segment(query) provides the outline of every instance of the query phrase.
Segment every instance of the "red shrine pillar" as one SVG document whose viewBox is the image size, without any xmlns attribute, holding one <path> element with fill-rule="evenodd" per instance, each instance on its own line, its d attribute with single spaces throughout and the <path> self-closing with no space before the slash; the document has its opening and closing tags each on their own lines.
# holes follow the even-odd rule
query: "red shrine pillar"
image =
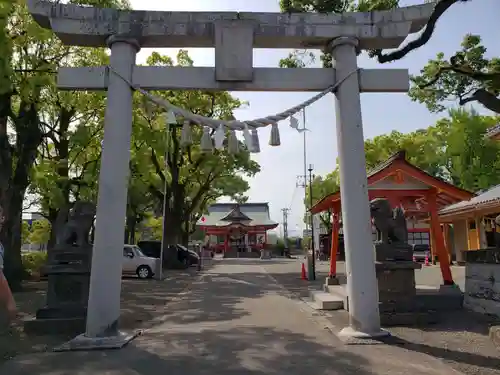
<svg viewBox="0 0 500 375">
<path fill-rule="evenodd" d="M 444 285 L 453 285 L 454 283 L 450 267 L 449 259 L 445 244 L 443 233 L 439 222 L 437 202 L 437 193 L 434 188 L 427 193 L 427 198 L 429 209 L 430 219 L 431 235 L 433 240 L 432 244 L 435 248 L 435 252 L 438 256 L 438 259 L 442 275 Z"/>
<path fill-rule="evenodd" d="M 332 232 L 331 243 L 330 261 L 330 265 L 329 278 L 336 278 L 336 271 L 338 247 L 339 237 L 339 229 L 340 225 L 339 220 L 339 214 L 334 211 L 333 214 Z"/>
<path fill-rule="evenodd" d="M 228 251 L 229 243 L 229 233 L 227 233 L 225 234 L 224 245 L 224 253 Z"/>
</svg>

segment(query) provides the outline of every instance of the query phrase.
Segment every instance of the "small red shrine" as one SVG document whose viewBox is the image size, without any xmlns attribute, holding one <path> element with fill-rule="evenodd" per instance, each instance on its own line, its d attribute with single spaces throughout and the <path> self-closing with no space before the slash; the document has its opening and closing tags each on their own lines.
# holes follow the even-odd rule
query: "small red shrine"
<svg viewBox="0 0 500 375">
<path fill-rule="evenodd" d="M 267 243 L 267 231 L 276 228 L 279 224 L 270 219 L 269 208 L 268 203 L 244 203 L 240 204 L 232 203 L 217 203 L 210 206 L 207 214 L 201 217 L 196 225 L 205 232 L 209 245 L 217 250 L 226 252 L 232 250 L 236 250 L 246 252 L 256 251 L 262 249 Z"/>
<path fill-rule="evenodd" d="M 453 283 L 450 267 L 450 260 L 445 240 L 446 236 L 441 227 L 438 216 L 438 212 L 445 207 L 464 200 L 468 200 L 475 194 L 457 187 L 431 175 L 407 161 L 405 151 L 400 151 L 368 173 L 368 190 L 369 200 L 380 198 L 388 199 L 393 207 L 402 206 L 408 221 L 431 222 L 417 228 L 409 228 L 409 235 L 413 232 L 428 232 L 433 256 L 438 256 L 444 283 L 449 284 Z M 312 215 L 329 210 L 332 214 L 332 223 L 331 260 L 330 274 L 336 276 L 336 256 L 338 249 L 341 208 L 341 196 L 339 191 L 325 197 L 310 209 Z"/>
</svg>

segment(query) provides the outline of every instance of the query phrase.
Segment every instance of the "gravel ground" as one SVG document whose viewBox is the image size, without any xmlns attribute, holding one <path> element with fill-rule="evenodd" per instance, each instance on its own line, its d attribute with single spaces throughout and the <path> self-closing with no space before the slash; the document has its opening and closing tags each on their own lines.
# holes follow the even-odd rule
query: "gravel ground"
<svg viewBox="0 0 500 375">
<path fill-rule="evenodd" d="M 500 375 L 500 350 L 496 349 L 488 335 L 488 329 L 492 322 L 482 315 L 463 310 L 447 314 L 441 318 L 439 323 L 431 326 L 423 327 L 394 327 L 389 329 L 393 336 L 386 344 L 401 346 L 408 350 L 424 353 L 433 356 L 442 360 L 458 371 L 468 375 Z M 328 273 L 328 262 L 321 262 L 317 263 L 317 280 L 312 282 L 300 280 L 300 260 L 280 260 L 265 265 L 266 270 L 279 282 L 289 290 L 300 297 L 308 296 L 310 289 L 319 289 Z M 417 284 L 438 286 L 441 281 L 439 266 L 431 266 L 415 272 Z M 324 314 L 332 323 L 336 327 L 342 328 L 348 321 L 347 314 L 344 310 L 337 312 L 329 312 Z M 465 276 L 463 267 L 453 267 L 452 271 L 456 282 L 463 290 Z M 338 264 L 339 279 L 345 280 L 343 263 Z"/>
</svg>

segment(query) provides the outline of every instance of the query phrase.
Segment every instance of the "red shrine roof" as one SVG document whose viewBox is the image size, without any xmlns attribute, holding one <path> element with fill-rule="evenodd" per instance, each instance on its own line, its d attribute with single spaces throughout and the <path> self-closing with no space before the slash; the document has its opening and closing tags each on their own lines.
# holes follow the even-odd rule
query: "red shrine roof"
<svg viewBox="0 0 500 375">
<path fill-rule="evenodd" d="M 373 169 L 367 174 L 368 180 L 368 191 L 370 200 L 377 198 L 397 198 L 405 201 L 404 208 L 410 211 L 420 212 L 427 211 L 426 193 L 431 189 L 435 189 L 437 193 L 437 200 L 438 210 L 455 203 L 469 199 L 475 195 L 472 192 L 459 188 L 441 179 L 431 175 L 410 163 L 406 159 L 406 151 L 400 151 Z M 325 197 L 315 204 L 310 210 L 313 214 L 325 211 L 334 208 L 340 210 L 340 190 Z"/>
<path fill-rule="evenodd" d="M 217 203 L 210 206 L 207 214 L 203 215 L 197 222 L 197 226 L 203 229 L 212 228 L 226 228 L 232 226 L 257 227 L 262 227 L 266 229 L 272 229 L 277 227 L 278 223 L 270 219 L 269 208 L 268 203 L 244 203 L 240 204 L 234 203 Z"/>
</svg>

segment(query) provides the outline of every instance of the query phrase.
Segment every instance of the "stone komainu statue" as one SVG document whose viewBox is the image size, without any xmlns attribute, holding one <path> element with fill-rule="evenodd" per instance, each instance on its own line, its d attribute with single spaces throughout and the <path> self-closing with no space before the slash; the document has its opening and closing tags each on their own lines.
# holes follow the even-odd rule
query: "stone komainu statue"
<svg viewBox="0 0 500 375">
<path fill-rule="evenodd" d="M 89 245 L 89 234 L 93 224 L 96 211 L 96 208 L 94 204 L 90 202 L 80 201 L 76 201 L 69 214 L 68 220 L 60 230 L 57 240 L 57 245 L 69 245 L 81 247 Z"/>
<path fill-rule="evenodd" d="M 380 242 L 387 244 L 394 243 L 403 243 L 407 244 L 408 238 L 407 224 L 403 209 L 399 207 L 392 209 L 388 199 L 378 198 L 370 201 L 370 210 L 374 225 L 379 232 L 380 236 L 379 238 Z"/>
</svg>

